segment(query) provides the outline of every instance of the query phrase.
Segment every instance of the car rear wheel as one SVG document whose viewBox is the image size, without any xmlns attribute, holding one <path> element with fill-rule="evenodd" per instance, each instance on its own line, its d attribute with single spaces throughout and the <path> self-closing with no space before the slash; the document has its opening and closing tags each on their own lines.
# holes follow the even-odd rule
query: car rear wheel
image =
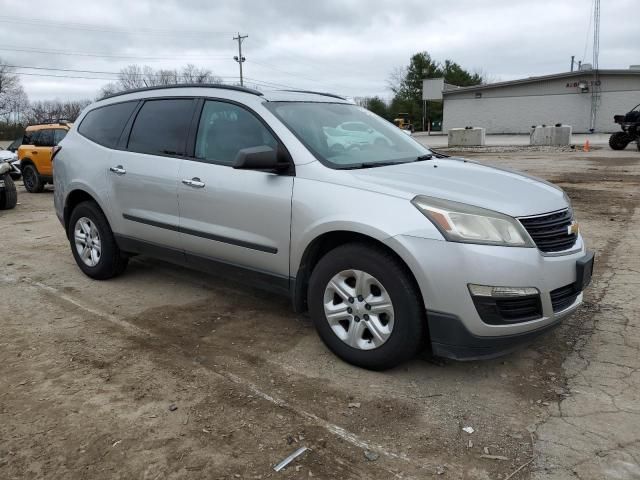
<svg viewBox="0 0 640 480">
<path fill-rule="evenodd" d="M 308 304 L 314 324 L 322 340 L 336 355 L 348 362 L 361 367 L 376 370 L 391 368 L 413 357 L 421 346 L 424 332 L 425 316 L 419 293 L 409 272 L 396 258 L 384 249 L 360 243 L 342 245 L 329 252 L 318 262 L 311 275 L 308 292 Z"/>
<path fill-rule="evenodd" d="M 95 202 L 87 201 L 76 206 L 72 212 L 69 224 L 68 236 L 73 255 L 80 269 L 91 278 L 102 280 L 117 276 L 125 270 L 129 259 L 122 254 L 117 245 L 112 231 L 104 214 Z"/>
<path fill-rule="evenodd" d="M 41 193 L 44 189 L 45 183 L 39 174 L 35 166 L 31 164 L 27 164 L 22 170 L 23 182 L 26 190 L 30 193 Z"/>
</svg>

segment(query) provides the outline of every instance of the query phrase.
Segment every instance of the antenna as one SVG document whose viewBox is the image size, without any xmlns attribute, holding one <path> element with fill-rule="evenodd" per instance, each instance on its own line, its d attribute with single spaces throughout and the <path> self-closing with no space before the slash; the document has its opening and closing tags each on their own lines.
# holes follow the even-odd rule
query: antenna
<svg viewBox="0 0 640 480">
<path fill-rule="evenodd" d="M 590 132 L 594 133 L 596 126 L 597 113 L 600 102 L 600 89 L 599 63 L 600 25 L 600 0 L 594 0 L 594 12 L 593 16 L 594 22 L 593 53 L 592 67 L 593 69 L 593 79 L 591 87 L 591 101 L 590 124 Z"/>
</svg>

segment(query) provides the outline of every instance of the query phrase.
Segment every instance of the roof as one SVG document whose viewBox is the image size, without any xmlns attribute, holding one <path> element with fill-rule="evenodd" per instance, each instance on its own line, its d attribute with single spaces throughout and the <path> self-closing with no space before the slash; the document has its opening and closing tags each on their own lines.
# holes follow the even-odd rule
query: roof
<svg viewBox="0 0 640 480">
<path fill-rule="evenodd" d="M 70 129 L 72 125 L 72 123 L 68 123 L 64 122 L 66 123 L 50 123 L 42 124 L 30 125 L 25 128 L 26 131 L 33 131 L 50 128 L 63 128 Z"/>
<path fill-rule="evenodd" d="M 596 71 L 594 70 L 580 70 L 576 71 L 540 76 L 536 76 L 513 80 L 466 87 L 455 87 L 443 90 L 443 95 L 454 95 L 459 93 L 506 87 L 525 84 L 564 78 L 583 77 L 593 75 Z M 596 72 L 600 75 L 636 75 L 640 76 L 640 70 L 630 69 L 617 69 L 605 70 L 601 69 Z"/>
</svg>

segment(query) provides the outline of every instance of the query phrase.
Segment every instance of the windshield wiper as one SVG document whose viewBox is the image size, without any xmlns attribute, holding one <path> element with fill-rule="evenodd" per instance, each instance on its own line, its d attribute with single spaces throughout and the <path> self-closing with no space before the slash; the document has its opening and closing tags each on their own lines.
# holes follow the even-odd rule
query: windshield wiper
<svg viewBox="0 0 640 480">
<path fill-rule="evenodd" d="M 435 151 L 436 150 L 431 150 L 432 154 L 435 158 L 450 158 L 450 155 L 447 155 L 441 152 Z"/>
<path fill-rule="evenodd" d="M 380 162 L 365 162 L 346 166 L 339 169 L 342 169 L 348 170 L 355 169 L 373 168 L 377 167 L 395 165 L 406 163 L 409 163 L 405 161 L 384 161 Z"/>
<path fill-rule="evenodd" d="M 433 158 L 433 154 L 429 153 L 430 154 L 426 154 L 418 156 L 414 161 L 421 161 L 432 160 Z"/>
</svg>

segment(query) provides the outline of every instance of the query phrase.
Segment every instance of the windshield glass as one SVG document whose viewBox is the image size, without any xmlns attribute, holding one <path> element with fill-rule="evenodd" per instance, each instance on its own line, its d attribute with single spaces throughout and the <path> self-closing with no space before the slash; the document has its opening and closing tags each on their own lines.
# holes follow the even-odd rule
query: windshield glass
<svg viewBox="0 0 640 480">
<path fill-rule="evenodd" d="M 349 168 L 372 167 L 383 164 L 411 162 L 431 152 L 394 125 L 365 109 L 351 104 L 299 102 L 270 102 L 266 105 L 305 145 L 319 160 L 333 168 Z"/>
</svg>

